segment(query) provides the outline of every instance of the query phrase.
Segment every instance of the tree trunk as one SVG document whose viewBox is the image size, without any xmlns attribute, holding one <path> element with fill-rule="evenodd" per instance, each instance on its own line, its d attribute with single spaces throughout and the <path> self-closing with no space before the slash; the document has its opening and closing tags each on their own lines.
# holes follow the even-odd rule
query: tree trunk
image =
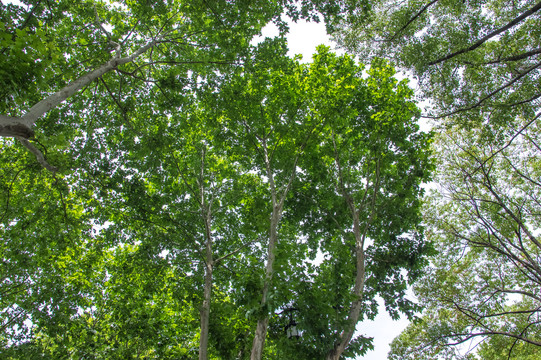
<svg viewBox="0 0 541 360">
<path fill-rule="evenodd" d="M 21 118 L 16 118 L 3 115 L 0 115 L 0 137 L 19 137 L 27 139 L 33 137 L 33 131 L 30 127 L 28 123 L 23 121 Z"/>
<path fill-rule="evenodd" d="M 356 256 L 356 272 L 355 283 L 353 293 L 355 295 L 356 299 L 351 305 L 347 320 L 346 328 L 342 332 L 339 340 L 328 353 L 325 360 L 339 360 L 341 356 L 349 344 L 354 334 L 359 317 L 362 303 L 362 294 L 364 289 L 365 277 L 365 262 L 364 243 L 365 235 L 361 233 L 359 216 L 359 212 L 354 208 L 353 204 L 349 204 L 352 210 L 353 220 L 353 230 L 356 242 L 355 254 Z"/>
<path fill-rule="evenodd" d="M 264 319 L 260 319 L 257 324 L 256 331 L 253 342 L 251 355 L 250 360 L 260 360 L 262 357 L 262 353 L 265 341 L 268 324 L 269 319 L 267 315 Z"/>
<path fill-rule="evenodd" d="M 212 257 L 210 263 L 206 262 L 205 270 L 204 293 L 204 298 L 200 313 L 201 328 L 200 335 L 199 360 L 208 360 L 208 348 L 209 326 L 210 310 L 210 306 L 212 287 L 212 276 L 213 268 Z"/>
<path fill-rule="evenodd" d="M 212 197 L 208 204 L 205 198 L 204 176 L 206 153 L 206 148 L 203 148 L 201 155 L 201 169 L 199 183 L 201 213 L 205 227 L 205 266 L 204 289 L 204 296 L 203 303 L 200 310 L 200 320 L 201 324 L 200 335 L 199 360 L 208 360 L 208 355 L 209 322 L 210 314 L 210 309 L 212 289 L 212 277 L 214 264 L 214 260 L 212 248 L 213 243 L 212 232 Z"/>
<path fill-rule="evenodd" d="M 273 274 L 273 266 L 275 258 L 275 251 L 278 238 L 277 228 L 281 217 L 282 209 L 282 202 L 278 205 L 274 205 L 273 208 L 269 233 L 269 239 L 268 254 L 265 275 L 265 280 L 262 295 L 261 306 L 265 307 L 267 300 L 268 293 Z M 255 334 L 252 347 L 251 360 L 260 360 L 262 356 L 262 353 L 266 336 L 269 318 L 267 313 L 264 318 L 258 320 Z"/>
</svg>

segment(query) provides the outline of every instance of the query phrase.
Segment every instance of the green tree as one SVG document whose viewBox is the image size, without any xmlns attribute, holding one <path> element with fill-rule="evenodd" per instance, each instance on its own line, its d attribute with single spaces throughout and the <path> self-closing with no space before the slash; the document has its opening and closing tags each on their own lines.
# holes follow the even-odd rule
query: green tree
<svg viewBox="0 0 541 360">
<path fill-rule="evenodd" d="M 20 5 L 2 4 L 0 34 L 0 73 L 2 77 L 2 99 L 0 103 L 0 137 L 13 137 L 35 155 L 40 163 L 51 171 L 56 171 L 58 166 L 51 165 L 45 158 L 41 149 L 35 144 L 34 137 L 55 135 L 54 127 L 66 120 L 51 111 L 81 92 L 91 92 L 95 81 L 98 85 L 89 108 L 76 100 L 62 106 L 69 109 L 70 117 L 86 115 L 84 109 L 98 109 L 104 97 L 111 97 L 120 113 L 127 119 L 130 107 L 137 103 L 138 95 L 142 88 L 155 87 L 160 89 L 182 81 L 188 71 L 208 72 L 217 66 L 222 67 L 236 63 L 254 35 L 259 34 L 262 27 L 272 20 L 280 24 L 282 29 L 286 28 L 280 17 L 285 9 L 294 18 L 319 19 L 320 11 L 325 19 L 338 18 L 350 5 L 338 3 L 331 6 L 324 1 L 307 2 L 263 0 L 259 1 L 245 1 L 203 0 L 199 2 L 166 0 L 145 3 L 127 1 L 111 4 L 100 1 L 58 1 L 51 3 L 28 0 L 26 12 Z"/>
<path fill-rule="evenodd" d="M 345 48 L 358 54 L 363 59 L 379 56 L 388 59 L 402 69 L 410 71 L 418 79 L 421 95 L 431 100 L 432 108 L 426 116 L 440 119 L 453 114 L 454 121 L 466 124 L 477 124 L 487 121 L 504 123 L 515 120 L 518 116 L 531 117 L 536 113 L 540 96 L 539 90 L 540 46 L 540 31 L 539 26 L 541 3 L 534 0 L 517 3 L 497 1 L 441 1 L 437 0 L 421 1 L 412 0 L 398 4 L 388 1 L 373 2 L 371 16 L 359 16 L 342 23 L 342 28 L 335 33 L 337 39 Z"/>
<path fill-rule="evenodd" d="M 429 179 L 431 164 L 428 151 L 429 135 L 420 132 L 417 123 L 418 110 L 410 99 L 412 93 L 405 83 L 398 83 L 394 76 L 394 69 L 384 62 L 374 62 L 364 77 L 362 65 L 358 65 L 348 56 L 338 57 L 321 47 L 309 72 L 319 75 L 312 77 L 316 107 L 326 120 L 325 126 L 317 143 L 305 160 L 307 179 L 302 199 L 297 206 L 308 207 L 309 215 L 303 222 L 305 233 L 314 248 L 322 252 L 325 258 L 299 297 L 300 308 L 313 308 L 309 311 L 317 319 L 316 313 L 325 314 L 316 320 L 305 318 L 313 332 L 305 336 L 318 345 L 319 353 L 313 353 L 312 357 L 333 359 L 365 353 L 370 349 L 370 340 L 360 336 L 354 339 L 353 335 L 358 321 L 376 316 L 376 296 L 383 296 L 388 311 L 395 318 L 400 311 L 410 317 L 417 307 L 405 297 L 406 284 L 414 281 L 419 275 L 425 257 L 430 251 L 430 247 L 423 239 L 420 224 L 419 197 L 422 193 L 420 184 Z M 328 89 L 324 94 L 320 89 Z"/>
<path fill-rule="evenodd" d="M 287 48 L 283 41 L 269 41 L 264 42 L 255 54 L 253 63 L 247 63 L 242 71 L 228 79 L 225 86 L 222 90 L 223 100 L 218 106 L 223 110 L 229 141 L 246 168 L 258 175 L 266 184 L 263 196 L 265 203 L 267 234 L 265 234 L 267 247 L 266 261 L 261 292 L 260 309 L 252 348 L 251 359 L 261 359 L 263 352 L 269 320 L 269 314 L 276 310 L 277 304 L 270 300 L 274 292 L 274 281 L 279 243 L 281 230 L 286 228 L 282 223 L 286 200 L 294 191 L 292 187 L 298 171 L 299 162 L 309 141 L 316 137 L 323 119 L 315 115 L 309 104 L 310 98 L 303 92 L 305 88 L 306 68 L 297 62 L 286 57 Z"/>
<path fill-rule="evenodd" d="M 28 80 L 16 78 L 17 72 L 6 79 L 10 86 L 5 94 L 0 111 L 0 135 L 14 137 L 37 156 L 38 160 L 51 171 L 56 169 L 44 159 L 41 151 L 29 141 L 34 135 L 36 122 L 45 115 L 51 117 L 50 112 L 81 89 L 87 90 L 94 81 L 102 82 L 101 94 L 114 98 L 122 113 L 126 112 L 122 104 L 128 98 L 136 99 L 137 89 L 150 83 L 159 88 L 160 83 L 184 77 L 187 69 L 196 70 L 201 63 L 203 69 L 209 65 L 234 63 L 238 54 L 269 20 L 279 15 L 281 7 L 271 2 L 256 3 L 215 1 L 198 3 L 178 1 L 164 1 L 145 4 L 129 1 L 121 6 L 107 5 L 100 2 L 57 2 L 51 5 L 30 1 L 29 14 L 21 15 L 21 9 L 11 4 L 5 6 L 7 17 L 12 13 L 18 15 L 1 28 L 3 55 L 10 60 L 4 62 L 2 71 L 7 73 L 14 62 L 31 63 L 45 61 L 41 66 L 29 66 L 35 79 L 31 94 L 19 92 L 16 85 Z M 108 85 L 109 81 L 124 81 L 118 93 L 114 95 Z M 46 134 L 52 132 L 44 120 L 39 131 Z M 177 65 L 165 78 L 161 68 Z M 71 113 L 80 113 L 83 109 L 77 106 L 70 107 Z M 99 102 L 94 101 L 92 108 L 99 107 Z M 40 43 L 39 38 L 48 39 L 45 43 Z"/>
<path fill-rule="evenodd" d="M 57 357 L 78 356 L 195 358 L 246 358 L 251 351 L 251 358 L 301 358 L 354 356 L 370 348 L 365 338 L 351 339 L 357 321 L 374 315 L 375 294 L 383 295 L 392 314 L 415 309 L 404 297 L 405 281 L 414 281 L 428 249 L 418 226 L 419 183 L 427 178 L 431 166 L 427 159 L 428 136 L 415 127 L 418 112 L 409 99 L 411 92 L 392 77 L 394 73 L 384 62 L 374 63 L 367 78 L 350 57 L 337 57 L 322 47 L 310 66 L 286 57 L 287 47 L 282 39 L 267 40 L 247 53 L 242 67 L 220 71 L 182 69 L 150 66 L 152 81 L 132 88 L 115 69 L 92 83 L 92 91 L 80 91 L 76 109 L 60 106 L 51 110 L 39 125 L 56 134 L 36 137 L 41 151 L 63 171 L 47 172 L 21 147 L 13 146 L 13 139 L 3 139 L 4 180 L 2 231 L 8 240 L 2 249 L 6 266 L 2 290 L 10 294 L 3 303 L 5 354 L 32 348 L 34 353 Z M 299 325 L 305 329 L 307 343 L 296 348 L 282 335 L 287 316 L 279 310 L 291 305 L 300 309 Z M 317 266 L 312 263 L 319 250 L 331 259 Z M 322 319 L 310 320 L 309 312 L 319 313 Z"/>
<path fill-rule="evenodd" d="M 400 272 L 406 269 L 410 283 L 418 276 L 424 257 L 430 249 L 420 235 L 419 197 L 421 193 L 420 183 L 428 178 L 431 167 L 428 157 L 428 135 L 419 132 L 416 122 L 418 111 L 408 98 L 412 95 L 404 83 L 397 85 L 392 68 L 382 63 L 374 63 L 367 79 L 363 79 L 363 67 L 355 64 L 351 58 L 337 56 L 322 47 L 309 66 L 282 60 L 275 54 L 272 61 L 265 53 L 251 72 L 235 75 L 221 92 L 226 101 L 216 107 L 223 108 L 228 120 L 226 135 L 254 173 L 261 177 L 268 185 L 266 198 L 269 208 L 268 253 L 265 260 L 265 281 L 262 286 L 259 318 L 251 358 L 259 359 L 264 352 L 263 345 L 270 326 L 272 356 L 311 358 L 323 357 L 338 358 L 348 349 L 346 355 L 351 356 L 368 350 L 367 341 L 360 338 L 351 343 L 357 322 L 370 312 L 375 317 L 374 305 L 377 293 L 385 298 L 389 309 L 395 315 L 400 311 L 411 315 L 416 306 L 405 299 L 406 280 Z M 279 340 L 277 324 L 287 325 L 287 315 L 278 316 L 279 308 L 292 305 L 300 310 L 299 325 L 305 329 L 302 344 L 292 346 Z M 296 266 L 278 270 L 290 244 L 288 234 L 292 231 L 299 247 L 308 246 L 312 260 L 319 249 L 333 258 L 316 267 L 307 258 Z M 269 294 L 285 294 L 283 303 L 269 298 Z M 316 325 L 309 315 L 314 313 L 322 317 L 322 324 Z M 341 297 L 340 304 L 329 303 L 336 296 Z M 367 271 L 365 267 L 366 255 L 370 258 Z M 290 277 L 287 284 L 276 281 Z M 368 278 L 368 291 L 363 289 Z M 275 42 L 268 42 L 273 49 Z"/>
<path fill-rule="evenodd" d="M 71 181 L 42 170 L 40 165 L 28 157 L 18 157 L 20 149 L 11 146 L 8 141 L 1 143 L 0 157 L 3 165 L 0 169 L 0 202 L 2 207 L 0 218 L 0 233 L 2 238 L 0 275 L 1 311 L 0 320 L 2 344 L 7 345 L 22 342 L 30 337 L 32 325 L 45 326 L 53 329 L 77 310 L 77 293 L 67 286 L 63 275 L 65 270 L 60 259 L 77 257 L 80 252 L 92 243 L 95 236 L 92 230 L 96 213 L 100 209 L 92 204 L 91 194 L 71 188 Z M 87 262 L 82 262 L 76 267 L 81 274 L 91 273 L 91 265 Z"/>
<path fill-rule="evenodd" d="M 524 120 L 518 128 L 509 127 L 499 131 L 494 126 L 486 125 L 481 129 L 461 130 L 455 127 L 440 135 L 436 144 L 438 160 L 437 182 L 442 188 L 429 196 L 425 210 L 429 238 L 434 242 L 439 253 L 429 270 L 414 288 L 420 302 L 426 309 L 421 319 L 411 325 L 392 345 L 393 359 L 416 359 L 442 357 L 451 359 L 460 358 L 460 345 L 471 342 L 481 343 L 478 355 L 482 358 L 520 358 L 536 354 L 541 347 L 541 329 L 539 320 L 541 276 L 539 263 L 541 248 L 537 230 L 539 226 L 539 124 Z"/>
<path fill-rule="evenodd" d="M 77 294 L 77 312 L 71 315 L 69 321 L 63 320 L 51 329 L 49 324 L 42 324 L 35 330 L 32 341 L 8 348 L 3 351 L 3 357 L 15 359 L 26 358 L 79 358 L 88 357 L 97 359 L 156 358 L 169 358 L 192 359 L 197 352 L 197 310 L 189 290 L 190 278 L 169 266 L 166 259 L 150 256 L 144 246 L 125 245 L 109 250 L 95 248 L 70 258 L 66 257 L 56 262 L 63 266 L 63 273 L 67 289 Z M 83 263 L 93 271 L 83 273 L 76 263 Z"/>
</svg>

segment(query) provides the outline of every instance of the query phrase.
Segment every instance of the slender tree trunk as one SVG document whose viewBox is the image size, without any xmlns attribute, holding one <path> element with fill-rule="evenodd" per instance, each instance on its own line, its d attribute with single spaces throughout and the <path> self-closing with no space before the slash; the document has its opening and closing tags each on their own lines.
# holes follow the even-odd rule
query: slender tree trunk
<svg viewBox="0 0 541 360">
<path fill-rule="evenodd" d="M 280 220 L 282 211 L 281 204 L 277 205 L 273 205 L 273 209 L 269 233 L 269 242 L 264 286 L 262 292 L 261 306 L 265 306 L 273 274 L 273 266 L 275 259 L 275 252 L 278 239 L 278 224 Z M 260 360 L 262 356 L 269 320 L 268 314 L 263 318 L 258 320 L 255 334 L 252 347 L 251 360 Z"/>
<path fill-rule="evenodd" d="M 212 254 L 210 256 L 210 263 L 209 260 L 208 250 L 207 253 L 207 260 L 205 266 L 204 296 L 204 298 L 200 313 L 201 328 L 200 335 L 199 360 L 208 360 L 208 349 L 209 327 L 210 309 L 210 305 L 212 289 L 212 275 L 213 271 Z"/>
<path fill-rule="evenodd" d="M 214 260 L 212 248 L 213 242 L 211 225 L 212 227 L 212 197 L 207 203 L 205 196 L 204 177 L 204 173 L 206 161 L 206 148 L 203 148 L 201 155 L 201 169 L 199 182 L 200 204 L 202 212 L 201 214 L 205 225 L 205 265 L 204 288 L 204 296 L 203 303 L 200 310 L 200 320 L 201 324 L 200 335 L 199 360 L 207 360 L 208 358 L 209 321 L 210 315 L 210 309 L 212 290 L 212 279 L 214 263 Z"/>
<path fill-rule="evenodd" d="M 370 204 L 370 216 L 365 220 L 365 224 L 361 232 L 359 209 L 358 207 L 362 208 L 366 206 L 367 197 L 369 189 L 369 181 L 367 181 L 367 186 L 363 200 L 357 205 L 345 186 L 344 178 L 339 155 L 333 130 L 332 136 L 335 155 L 335 162 L 338 173 L 338 187 L 352 215 L 353 223 L 353 231 L 355 239 L 355 249 L 356 271 L 355 282 L 353 292 L 355 299 L 351 304 L 345 327 L 342 331 L 339 339 L 334 345 L 332 349 L 327 353 L 326 360 L 339 360 L 341 356 L 349 344 L 353 336 L 359 317 L 361 308 L 366 274 L 364 245 L 368 228 L 375 215 L 375 210 L 376 200 L 380 184 L 380 166 L 379 158 L 375 157 L 375 179 L 372 197 Z"/>
<path fill-rule="evenodd" d="M 356 258 L 356 272 L 355 283 L 353 293 L 356 298 L 352 304 L 348 315 L 346 328 L 342 332 L 340 336 L 339 342 L 335 343 L 334 347 L 328 353 L 325 360 L 339 360 L 341 356 L 349 344 L 353 336 L 359 318 L 362 302 L 362 294 L 364 289 L 365 277 L 365 264 L 364 241 L 365 235 L 361 233 L 359 216 L 359 212 L 351 204 L 350 207 L 352 209 L 353 221 L 353 230 L 356 242 L 355 254 Z"/>
<path fill-rule="evenodd" d="M 270 188 L 273 209 L 272 210 L 269 233 L 269 240 L 267 262 L 265 272 L 265 280 L 262 295 L 261 306 L 265 307 L 269 290 L 271 283 L 274 271 L 273 267 L 276 255 L 275 252 L 278 242 L 278 225 L 282 216 L 285 199 L 291 187 L 296 174 L 296 169 L 300 154 L 300 152 L 296 155 L 288 182 L 283 191 L 281 191 L 279 196 L 275 184 L 266 142 L 263 138 L 261 146 L 263 152 L 266 170 Z M 258 320 L 254 337 L 251 354 L 251 360 L 260 360 L 262 356 L 267 330 L 269 319 L 268 312 L 264 318 Z M 301 147 L 301 152 L 305 146 L 307 141 L 310 137 L 315 126 L 308 135 Z"/>
</svg>

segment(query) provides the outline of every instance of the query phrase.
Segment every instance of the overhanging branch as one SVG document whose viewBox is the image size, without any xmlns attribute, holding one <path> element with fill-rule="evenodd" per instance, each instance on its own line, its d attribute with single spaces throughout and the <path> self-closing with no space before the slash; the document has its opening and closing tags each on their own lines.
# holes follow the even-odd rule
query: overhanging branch
<svg viewBox="0 0 541 360">
<path fill-rule="evenodd" d="M 58 168 L 49 164 L 45 158 L 42 152 L 26 139 L 18 136 L 15 136 L 15 140 L 16 139 L 25 147 L 32 153 L 36 156 L 37 161 L 45 168 L 55 174 L 58 170 Z"/>
</svg>

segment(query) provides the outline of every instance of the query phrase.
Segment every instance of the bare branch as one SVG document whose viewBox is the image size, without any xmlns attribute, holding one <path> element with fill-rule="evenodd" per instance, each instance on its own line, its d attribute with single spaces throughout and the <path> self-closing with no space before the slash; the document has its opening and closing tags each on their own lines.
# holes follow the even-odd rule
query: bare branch
<svg viewBox="0 0 541 360">
<path fill-rule="evenodd" d="M 449 113 L 437 116 L 424 116 L 427 118 L 435 119 L 439 119 L 457 114 L 458 113 L 470 110 L 480 106 L 484 102 L 496 94 L 512 85 L 529 73 L 539 67 L 541 67 L 541 62 L 540 62 L 533 65 L 524 71 L 525 72 L 520 73 L 514 78 L 505 84 L 486 95 L 482 98 L 476 103 L 470 106 L 458 109 Z"/>
<path fill-rule="evenodd" d="M 481 167 L 485 165 L 498 154 L 500 153 L 510 146 L 517 137 L 532 124 L 541 116 L 541 112 L 526 124 L 517 132 L 513 135 L 506 145 L 494 152 L 486 159 L 482 161 L 476 159 L 476 161 L 481 164 L 475 169 L 473 173 L 477 172 Z"/>
</svg>

